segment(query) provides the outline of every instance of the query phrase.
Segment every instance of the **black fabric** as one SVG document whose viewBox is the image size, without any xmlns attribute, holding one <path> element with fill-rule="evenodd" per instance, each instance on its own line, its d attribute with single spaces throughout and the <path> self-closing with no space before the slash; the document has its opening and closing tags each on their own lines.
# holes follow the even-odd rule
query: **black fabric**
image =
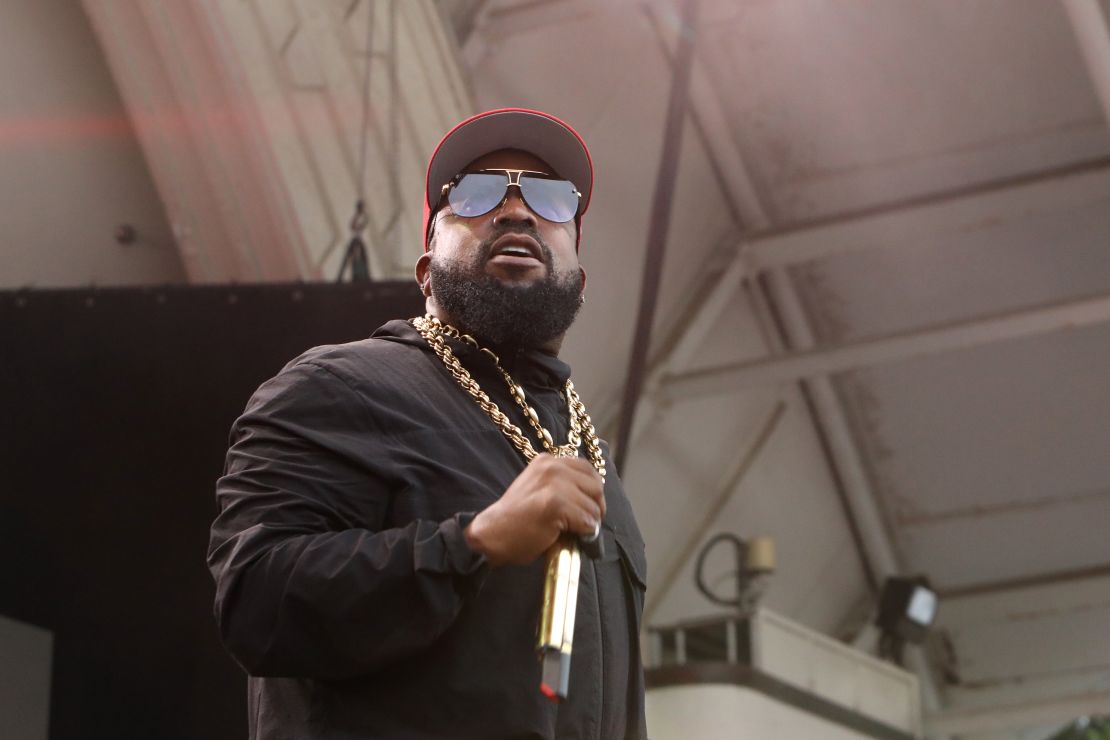
<svg viewBox="0 0 1110 740">
<path fill-rule="evenodd" d="M 233 428 L 225 471 L 216 488 L 220 512 L 212 528 L 208 562 L 217 585 L 216 616 L 225 645 L 248 672 L 251 738 L 644 738 L 643 682 L 638 641 L 646 575 L 643 541 L 615 470 L 610 464 L 606 481 L 605 559 L 583 563 L 568 701 L 556 706 L 542 696 L 535 640 L 542 589 L 542 562 L 493 569 L 467 545 L 462 531 L 474 514 L 494 502 L 524 467 L 523 459 L 470 396 L 462 391 L 410 323 L 393 321 L 362 342 L 316 348 L 299 357 L 258 390 Z M 568 422 L 561 390 L 570 369 L 557 358 L 535 350 L 502 356 L 503 365 L 524 388 L 545 427 L 566 434 Z M 489 359 L 458 341 L 452 348 L 488 394 L 523 430 L 528 426 Z"/>
</svg>

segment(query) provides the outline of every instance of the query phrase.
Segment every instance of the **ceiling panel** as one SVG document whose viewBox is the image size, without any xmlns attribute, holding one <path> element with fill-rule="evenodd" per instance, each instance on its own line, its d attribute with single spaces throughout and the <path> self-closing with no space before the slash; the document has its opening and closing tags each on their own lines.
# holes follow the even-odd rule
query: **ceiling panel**
<svg viewBox="0 0 1110 740">
<path fill-rule="evenodd" d="M 733 22 L 716 22 L 702 40 L 741 149 L 768 200 L 775 222 L 781 224 L 913 197 L 1093 156 L 1110 148 L 1099 107 L 1061 5 L 1036 1 L 982 0 L 972 3 L 870 2 L 739 2 Z"/>
<path fill-rule="evenodd" d="M 1110 294 L 1110 254 L 1105 237 L 1110 233 L 1110 200 L 1096 200 L 1076 207 L 1030 217 L 1016 213 L 987 227 L 959 233 L 945 233 L 931 240 L 927 234 L 913 234 L 913 239 L 900 244 L 896 234 L 876 248 L 832 256 L 799 268 L 799 286 L 804 289 L 814 323 L 824 343 L 839 343 L 1074 299 L 1079 296 Z"/>
<path fill-rule="evenodd" d="M 1110 564 L 1110 538 L 1105 537 L 1103 524 L 1110 521 L 1110 395 L 1105 392 L 1110 365 L 1110 326 L 1100 325 L 1031 339 L 1010 341 L 873 368 L 843 380 L 841 386 L 878 492 L 910 567 L 933 575 L 945 587 Z"/>
</svg>

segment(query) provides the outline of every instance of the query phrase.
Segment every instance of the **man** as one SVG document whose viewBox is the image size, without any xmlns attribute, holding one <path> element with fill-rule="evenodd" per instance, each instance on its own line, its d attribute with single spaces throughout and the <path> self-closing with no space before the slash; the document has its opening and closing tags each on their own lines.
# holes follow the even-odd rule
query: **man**
<svg viewBox="0 0 1110 740">
<path fill-rule="evenodd" d="M 586 277 L 578 262 L 581 220 L 589 204 L 593 173 L 588 151 L 574 129 L 550 115 L 522 109 L 503 109 L 470 117 L 446 135 L 429 162 L 425 199 L 425 252 L 415 265 L 428 316 L 387 323 L 364 341 L 309 350 L 258 390 L 233 428 L 225 472 L 216 489 L 221 512 L 212 527 L 208 562 L 217 584 L 216 615 L 225 644 L 248 673 L 251 738 L 645 738 L 638 637 L 645 582 L 643 541 L 604 444 L 600 442 L 557 354 L 581 302 Z M 562 537 L 599 534 L 604 555 L 582 561 L 568 698 L 557 704 L 540 692 L 541 666 L 536 651 L 546 552 Z"/>
</svg>

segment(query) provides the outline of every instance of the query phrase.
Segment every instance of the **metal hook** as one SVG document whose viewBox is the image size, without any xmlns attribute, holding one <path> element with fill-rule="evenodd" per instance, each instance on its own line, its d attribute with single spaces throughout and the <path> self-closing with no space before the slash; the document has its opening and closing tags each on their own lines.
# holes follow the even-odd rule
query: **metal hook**
<svg viewBox="0 0 1110 740">
<path fill-rule="evenodd" d="M 350 222 L 350 228 L 353 235 L 357 236 L 362 234 L 366 229 L 368 225 L 368 216 L 366 212 L 364 200 L 360 198 L 356 203 L 356 211 Z"/>
</svg>

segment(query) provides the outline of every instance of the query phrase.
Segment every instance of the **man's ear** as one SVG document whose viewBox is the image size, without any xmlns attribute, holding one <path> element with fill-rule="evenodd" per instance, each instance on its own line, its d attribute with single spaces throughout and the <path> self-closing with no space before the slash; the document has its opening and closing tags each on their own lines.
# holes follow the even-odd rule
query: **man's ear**
<svg viewBox="0 0 1110 740">
<path fill-rule="evenodd" d="M 431 297 L 430 278 L 428 268 L 431 258 L 429 253 L 425 251 L 418 259 L 415 265 L 415 278 L 423 294 L 426 298 Z"/>
</svg>

